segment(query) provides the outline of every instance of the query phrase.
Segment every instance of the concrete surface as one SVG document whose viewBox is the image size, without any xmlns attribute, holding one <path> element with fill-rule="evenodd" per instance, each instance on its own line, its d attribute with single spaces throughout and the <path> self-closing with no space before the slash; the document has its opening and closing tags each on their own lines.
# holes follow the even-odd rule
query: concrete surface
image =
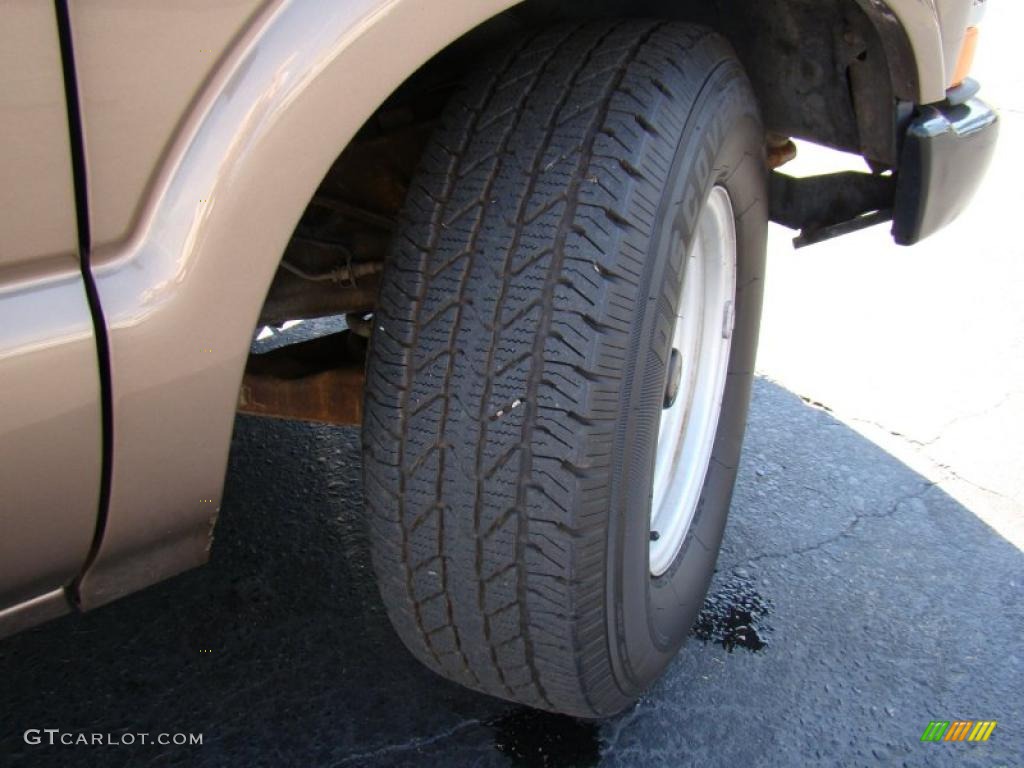
<svg viewBox="0 0 1024 768">
<path fill-rule="evenodd" d="M 982 85 L 980 96 L 998 107 L 1002 120 L 996 158 L 970 208 L 946 230 L 911 248 L 895 247 L 885 225 L 796 252 L 788 245 L 793 233 L 780 227 L 771 228 L 766 303 L 758 361 L 758 371 L 793 391 L 831 408 L 834 415 L 910 463 L 1011 540 L 1024 549 L 1024 238 L 1020 235 L 1024 193 L 1024 63 L 1017 49 L 1024 24 L 1024 2 L 991 2 L 982 27 L 974 74 Z M 802 144 L 798 158 L 785 171 L 799 175 L 844 168 L 865 169 L 861 161 Z"/>
<path fill-rule="evenodd" d="M 768 296 L 755 396 L 744 460 L 711 599 L 691 641 L 663 679 L 628 713 L 602 725 L 531 712 L 451 686 L 422 668 L 405 652 L 386 621 L 369 571 L 361 522 L 358 443 L 356 431 L 239 418 L 213 564 L 84 616 L 71 616 L 0 643 L 0 765 L 199 765 L 204 766 L 587 765 L 908 765 L 1021 766 L 1024 753 L 1024 537 L 1024 244 L 1018 233 L 1024 193 L 1019 182 L 1024 154 L 1024 81 L 1014 39 L 1024 27 L 1024 5 L 991 2 L 977 69 L 986 97 L 1002 106 L 1003 138 L 988 181 L 971 210 L 947 231 L 910 251 L 892 246 L 884 228 L 794 253 L 783 230 L 772 231 Z M 202 747 L 35 747 L 21 739 L 27 728 L 57 728 L 71 732 L 202 732 Z M 1000 723 L 985 744 L 921 744 L 920 734 L 932 719 L 996 719 Z M 834 159 L 809 149 L 793 168 L 812 173 Z"/>
</svg>

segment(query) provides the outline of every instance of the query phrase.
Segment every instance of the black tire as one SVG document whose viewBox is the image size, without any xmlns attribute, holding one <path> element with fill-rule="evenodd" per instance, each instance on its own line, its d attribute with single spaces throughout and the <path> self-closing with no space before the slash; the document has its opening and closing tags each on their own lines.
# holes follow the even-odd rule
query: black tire
<svg viewBox="0 0 1024 768">
<path fill-rule="evenodd" d="M 729 45 L 707 29 L 676 23 L 625 21 L 544 30 L 521 41 L 478 70 L 449 104 L 412 185 L 385 272 L 368 363 L 364 433 L 365 486 L 377 579 L 392 623 L 412 653 L 435 671 L 470 688 L 539 708 L 580 716 L 604 716 L 623 709 L 660 675 L 683 642 L 701 605 L 715 564 L 734 482 L 748 406 L 761 305 L 767 216 L 763 132 L 752 90 Z M 664 575 L 651 579 L 648 558 L 653 453 L 664 392 L 670 327 L 680 292 L 669 244 L 689 243 L 703 202 L 715 183 L 727 188 L 735 213 L 738 248 L 736 318 L 725 394 L 712 460 L 693 524 L 674 563 Z"/>
</svg>

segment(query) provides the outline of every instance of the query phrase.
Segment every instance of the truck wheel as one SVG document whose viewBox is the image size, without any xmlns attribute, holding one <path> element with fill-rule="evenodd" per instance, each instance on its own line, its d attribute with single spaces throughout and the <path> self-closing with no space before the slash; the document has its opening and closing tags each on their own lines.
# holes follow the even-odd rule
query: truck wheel
<svg viewBox="0 0 1024 768">
<path fill-rule="evenodd" d="M 749 400 L 761 304 L 766 232 L 766 178 L 762 128 L 751 88 L 729 45 L 707 29 L 675 23 L 625 21 L 546 29 L 520 41 L 476 71 L 448 106 L 411 186 L 386 267 L 368 362 L 364 432 L 365 491 L 371 524 L 374 565 L 388 615 L 413 655 L 440 674 L 479 691 L 543 709 L 587 717 L 610 715 L 630 704 L 670 664 L 701 606 L 716 560 L 734 482 Z"/>
</svg>

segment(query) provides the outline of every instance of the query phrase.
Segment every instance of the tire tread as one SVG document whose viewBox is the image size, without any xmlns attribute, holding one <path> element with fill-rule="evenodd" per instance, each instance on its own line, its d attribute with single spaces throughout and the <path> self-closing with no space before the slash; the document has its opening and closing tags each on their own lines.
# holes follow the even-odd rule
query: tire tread
<svg viewBox="0 0 1024 768">
<path fill-rule="evenodd" d="M 719 38 L 699 27 L 661 22 L 609 21 L 543 30 L 511 46 L 474 75 L 447 108 L 410 190 L 385 271 L 367 370 L 364 458 L 375 570 L 389 615 L 408 649 L 437 672 L 464 685 L 540 708 L 588 716 L 616 712 L 636 693 L 622 691 L 612 672 L 608 646 L 605 598 L 608 487 L 626 356 L 648 243 L 662 190 L 688 109 L 701 84 L 685 71 L 706 72 L 733 54 Z"/>
</svg>

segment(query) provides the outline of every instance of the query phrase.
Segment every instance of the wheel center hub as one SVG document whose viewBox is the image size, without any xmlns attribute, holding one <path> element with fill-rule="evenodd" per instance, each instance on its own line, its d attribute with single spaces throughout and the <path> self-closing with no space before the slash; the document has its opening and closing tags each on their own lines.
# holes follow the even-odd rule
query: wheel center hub
<svg viewBox="0 0 1024 768">
<path fill-rule="evenodd" d="M 682 369 L 682 354 L 676 347 L 671 350 L 668 366 L 668 373 L 664 398 L 663 408 L 671 408 L 675 401 L 679 391 Z"/>
</svg>

